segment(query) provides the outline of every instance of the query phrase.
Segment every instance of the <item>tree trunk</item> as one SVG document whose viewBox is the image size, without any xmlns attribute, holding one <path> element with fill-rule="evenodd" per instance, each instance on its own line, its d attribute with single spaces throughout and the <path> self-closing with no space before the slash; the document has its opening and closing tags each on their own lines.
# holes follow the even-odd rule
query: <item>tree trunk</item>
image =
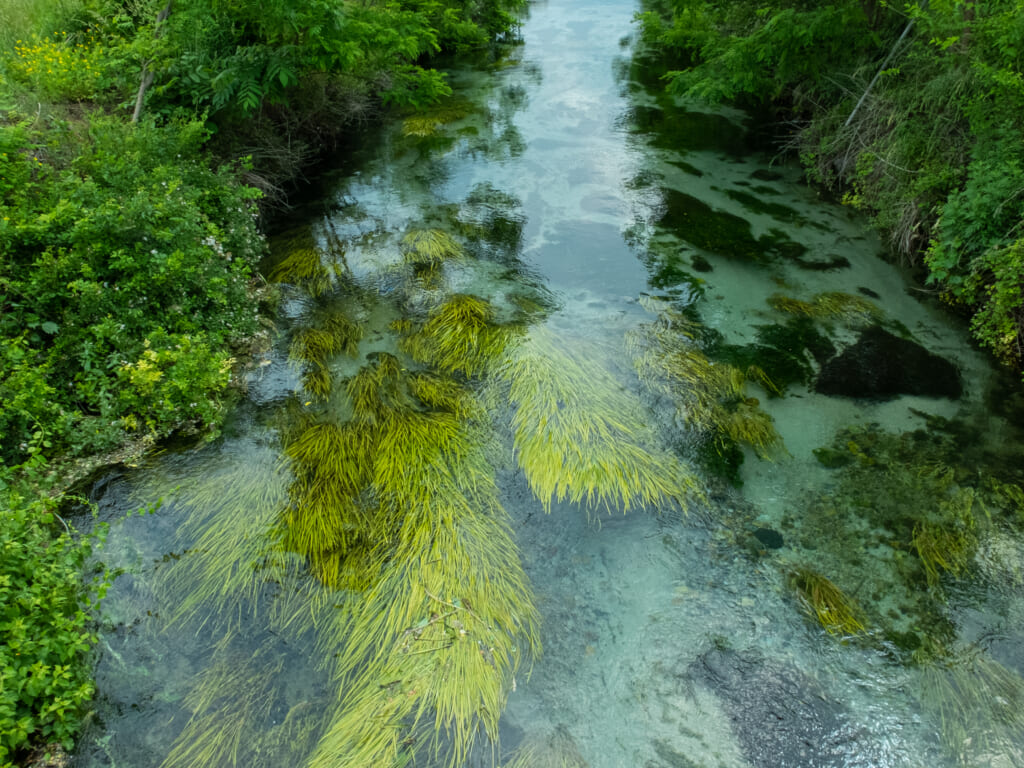
<svg viewBox="0 0 1024 768">
<path fill-rule="evenodd" d="M 150 68 L 151 60 L 145 63 L 143 67 L 142 76 L 131 121 L 132 123 L 136 123 L 141 115 L 143 108 L 145 93 L 152 83 L 155 77 L 154 73 Z M 172 10 L 173 0 L 168 0 L 166 6 L 161 10 L 156 19 L 154 36 L 159 37 L 162 32 L 161 24 L 167 19 Z"/>
</svg>

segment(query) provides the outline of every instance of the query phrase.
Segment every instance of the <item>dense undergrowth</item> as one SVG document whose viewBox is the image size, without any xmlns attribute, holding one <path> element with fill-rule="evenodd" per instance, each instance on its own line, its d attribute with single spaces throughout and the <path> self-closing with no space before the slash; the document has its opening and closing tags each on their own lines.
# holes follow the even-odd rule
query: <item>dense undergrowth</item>
<svg viewBox="0 0 1024 768">
<path fill-rule="evenodd" d="M 668 88 L 675 93 L 776 109 L 786 150 L 798 152 L 813 180 L 842 193 L 845 202 L 870 214 L 898 257 L 927 269 L 927 284 L 970 317 L 975 337 L 1007 363 L 1021 367 L 1024 342 L 1024 114 L 1024 7 L 1019 0 L 892 3 L 882 0 L 846 0 L 825 4 L 788 0 L 767 5 L 741 0 L 661 0 L 650 3 L 641 18 L 644 39 L 659 57 Z"/>
<path fill-rule="evenodd" d="M 2 566 L 0 573 L 0 765 L 22 763 L 33 748 L 53 743 L 69 747 L 93 692 L 83 661 L 90 645 L 89 616 L 105 584 L 80 578 L 95 542 L 65 525 L 54 506 L 74 467 L 98 463 L 132 443 L 143 446 L 174 433 L 215 434 L 231 397 L 232 381 L 261 327 L 261 284 L 255 266 L 264 253 L 259 201 L 275 198 L 328 143 L 387 108 L 411 110 L 437 103 L 451 92 L 442 75 L 428 66 L 433 55 L 483 46 L 514 31 L 513 2 L 423 0 L 383 3 L 192 0 L 11 0 L 0 7 L 0 471 Z"/>
</svg>

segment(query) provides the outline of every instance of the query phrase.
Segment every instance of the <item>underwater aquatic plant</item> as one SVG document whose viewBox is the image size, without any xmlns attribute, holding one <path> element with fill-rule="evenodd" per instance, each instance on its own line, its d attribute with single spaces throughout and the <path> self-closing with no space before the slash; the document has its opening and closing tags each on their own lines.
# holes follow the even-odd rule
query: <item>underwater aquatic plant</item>
<svg viewBox="0 0 1024 768">
<path fill-rule="evenodd" d="M 418 113 L 403 120 L 402 127 L 402 136 L 425 137 L 436 135 L 443 126 L 464 118 L 469 114 L 470 108 L 468 102 L 451 99 L 447 102 L 425 112 Z"/>
<path fill-rule="evenodd" d="M 328 397 L 332 389 L 333 378 L 328 368 L 329 359 L 342 352 L 354 357 L 358 350 L 358 344 L 363 334 L 362 327 L 342 313 L 332 313 L 323 319 L 323 327 L 307 327 L 297 332 L 291 343 L 289 353 L 293 360 L 306 367 L 302 379 L 304 389 L 312 396 L 322 400 Z"/>
<path fill-rule="evenodd" d="M 916 656 L 920 662 L 920 697 L 923 707 L 935 719 L 943 745 L 952 757 L 964 766 L 988 765 L 991 757 L 1001 755 L 1009 759 L 1008 765 L 1019 764 L 1024 757 L 1021 746 L 1024 742 L 1024 679 L 977 648 L 970 648 L 963 652 L 953 653 L 931 646 Z"/>
<path fill-rule="evenodd" d="M 695 475 L 677 456 L 658 448 L 639 401 L 603 368 L 585 354 L 585 344 L 558 344 L 552 334 L 536 328 L 516 348 L 506 363 L 494 373 L 509 386 L 509 399 L 515 408 L 512 421 L 515 455 L 536 497 L 550 510 L 551 503 L 565 501 L 626 511 L 635 506 L 661 507 L 675 502 L 685 507 L 687 500 L 701 496 Z"/>
<path fill-rule="evenodd" d="M 184 704 L 193 714 L 162 764 L 166 768 L 208 768 L 212 766 L 254 765 L 272 755 L 281 764 L 298 765 L 315 742 L 316 733 L 323 727 L 324 714 L 321 708 L 304 701 L 290 706 L 283 719 L 278 721 L 272 716 L 281 696 L 275 689 L 275 682 L 285 670 L 285 657 L 282 648 L 235 649 L 230 642 L 222 642 L 216 651 L 214 663 L 199 673 L 192 689 L 185 697 Z"/>
<path fill-rule="evenodd" d="M 157 570 L 159 591 L 166 596 L 163 612 L 170 623 L 195 625 L 197 632 L 227 631 L 236 626 L 240 618 L 250 612 L 268 579 L 287 581 L 296 569 L 281 550 L 278 532 L 278 517 L 287 500 L 288 474 L 281 471 L 278 454 L 268 449 L 256 450 L 250 446 L 247 463 L 230 462 L 227 456 L 222 466 L 212 465 L 201 479 L 180 487 L 164 501 L 165 508 L 178 507 L 188 511 L 177 535 L 186 550 L 171 566 Z M 219 610 L 208 610 L 214 604 Z"/>
<path fill-rule="evenodd" d="M 447 232 L 437 229 L 425 229 L 423 230 L 413 230 L 406 234 L 402 241 L 403 260 L 408 264 L 419 266 L 430 266 L 435 267 L 447 261 L 464 257 L 465 253 L 461 245 Z"/>
<path fill-rule="evenodd" d="M 304 228 L 297 232 L 275 238 L 271 248 L 275 255 L 281 254 L 267 276 L 271 282 L 284 282 L 301 287 L 314 297 L 319 297 L 331 292 L 348 271 L 341 242 L 335 237 L 329 238 L 330 244 L 326 250 L 318 244 L 310 230 Z"/>
<path fill-rule="evenodd" d="M 718 436 L 720 450 L 731 442 L 750 445 L 760 457 L 767 457 L 782 443 L 771 418 L 747 392 L 747 383 L 753 380 L 770 392 L 781 393 L 762 369 L 751 364 L 745 371 L 727 363 L 712 361 L 692 342 L 698 332 L 693 323 L 673 312 L 663 310 L 657 322 L 643 326 L 631 335 L 629 340 L 638 374 L 645 384 L 674 401 L 679 417 L 692 428 Z"/>
<path fill-rule="evenodd" d="M 539 650 L 536 613 L 525 576 L 479 440 L 451 413 L 396 412 L 383 423 L 374 462 L 372 487 L 382 509 L 390 510 L 395 524 L 390 545 L 376 545 L 367 589 L 349 600 L 325 638 L 324 658 L 335 659 L 331 675 L 341 692 L 337 711 L 309 764 L 311 768 L 395 764 L 408 750 L 407 744 L 425 739 L 437 753 L 444 741 L 450 766 L 462 762 L 480 730 L 496 739 L 497 721 L 519 665 Z M 339 638 L 343 638 L 345 654 L 332 653 Z"/>
<path fill-rule="evenodd" d="M 458 372 L 470 376 L 480 375 L 502 360 L 511 342 L 522 334 L 521 329 L 515 326 L 506 326 L 496 323 L 494 310 L 489 302 L 476 296 L 467 294 L 454 294 L 431 311 L 422 326 L 402 338 L 400 343 L 403 350 L 418 362 L 430 364 L 446 372 Z"/>
<path fill-rule="evenodd" d="M 916 523 L 913 530 L 912 542 L 924 570 L 929 585 L 933 587 L 938 585 L 941 571 L 957 576 L 962 575 L 967 569 L 978 543 L 971 523 L 956 522 L 941 524 L 924 521 Z"/>
<path fill-rule="evenodd" d="M 397 357 L 389 353 L 376 353 L 371 356 L 369 364 L 362 367 L 357 374 L 348 381 L 345 389 L 351 408 L 353 422 L 373 424 L 385 420 L 389 414 L 397 410 L 408 410 L 412 403 L 404 381 L 405 373 Z"/>
<path fill-rule="evenodd" d="M 860 634 L 866 631 L 859 606 L 832 582 L 824 576 L 813 569 L 802 567 L 794 570 L 790 576 L 791 583 L 795 589 L 802 605 L 809 615 L 813 616 L 829 634 L 847 636 Z"/>
<path fill-rule="evenodd" d="M 875 304 L 861 296 L 839 292 L 827 292 L 815 295 L 809 302 L 777 294 L 768 298 L 767 302 L 773 309 L 790 314 L 802 315 L 820 320 L 829 319 L 839 319 L 851 324 L 860 324 L 880 321 L 884 315 L 883 311 Z"/>
<path fill-rule="evenodd" d="M 486 414 L 478 399 L 469 392 L 465 385 L 450 377 L 426 372 L 416 372 L 408 376 L 407 382 L 410 393 L 425 406 L 429 409 L 451 413 L 460 421 L 482 419 Z"/>
<path fill-rule="evenodd" d="M 501 768 L 589 768 L 589 765 L 580 753 L 576 742 L 563 726 L 559 726 L 552 733 L 540 738 L 529 738 L 517 749 L 513 758 L 503 764 Z"/>
</svg>

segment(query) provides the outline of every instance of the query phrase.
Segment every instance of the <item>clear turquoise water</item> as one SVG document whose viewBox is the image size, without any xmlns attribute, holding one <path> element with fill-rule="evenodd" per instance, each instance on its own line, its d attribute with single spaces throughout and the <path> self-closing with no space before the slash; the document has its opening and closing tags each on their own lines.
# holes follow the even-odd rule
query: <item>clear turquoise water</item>
<svg viewBox="0 0 1024 768">
<path fill-rule="evenodd" d="M 406 290 L 396 276 L 399 238 L 413 226 L 477 225 L 487 235 L 474 243 L 476 260 L 449 271 L 442 291 L 482 294 L 504 308 L 515 294 L 532 296 L 549 308 L 539 323 L 604 366 L 645 402 L 652 425 L 690 461 L 696 450 L 672 403 L 643 386 L 633 371 L 626 338 L 668 306 L 687 310 L 726 345 L 751 344 L 761 328 L 790 320 L 766 302 L 777 293 L 809 302 L 821 293 L 871 291 L 888 327 L 902 327 L 926 348 L 958 365 L 965 387 L 961 399 L 904 396 L 881 402 L 823 396 L 799 381 L 778 398 L 751 384 L 749 392 L 772 417 L 786 447 L 764 460 L 745 448 L 737 486 L 704 470 L 709 502 L 684 512 L 666 509 L 589 519 L 579 507 L 557 503 L 547 515 L 513 464 L 499 468 L 499 484 L 542 615 L 544 651 L 528 679 L 519 679 L 503 719 L 503 750 L 553 735 L 592 767 L 1022 766 L 1020 706 L 1024 700 L 1024 549 L 1019 508 L 987 502 L 979 542 L 965 574 L 908 590 L 915 554 L 884 522 L 912 507 L 950 501 L 952 490 L 937 498 L 914 454 L 960 463 L 957 487 L 982 487 L 969 478 L 992 470 L 1005 482 L 1019 473 L 1020 428 L 1001 375 L 969 342 L 965 330 L 879 257 L 883 248 L 861 220 L 802 185 L 798 169 L 750 147 L 743 113 L 670 103 L 632 78 L 631 2 L 534 2 L 522 29 L 525 44 L 499 65 L 452 70 L 451 81 L 468 112 L 433 138 L 403 137 L 400 122 L 383 124 L 326 196 L 296 217 L 294 233 L 311 230 L 319 243 L 344 242 L 344 266 L 362 289 L 366 335 L 359 353 L 388 350 L 392 297 Z M 161 766 L 191 715 L 187 695 L 214 655 L 215 621 L 169 622 L 183 597 L 166 585 L 203 556 L 203 526 L 213 525 L 220 505 L 257 487 L 261 500 L 284 497 L 278 432 L 302 388 L 284 337 L 249 378 L 249 394 L 223 439 L 210 447 L 160 454 L 97 489 L 102 515 L 114 521 L 107 558 L 124 571 L 109 594 L 97 671 L 101 694 L 77 766 Z M 316 673 L 310 637 L 280 637 L 256 616 L 245 615 L 227 654 L 260 678 L 259 687 L 224 694 L 235 702 L 256 698 L 265 703 L 246 738 L 262 740 L 247 764 L 285 766 L 278 728 L 289 712 L 325 708 L 332 694 Z M 830 636 L 802 610 L 788 575 L 798 566 L 819 569 L 869 609 L 871 634 L 861 640 Z M 846 259 L 850 266 L 817 272 L 779 255 L 753 258 L 744 249 L 775 229 L 805 247 L 804 260 Z M 313 303 L 301 290 L 285 288 L 280 320 L 283 329 L 308 323 Z M 819 328 L 839 349 L 853 341 L 858 329 L 832 319 Z M 833 444 L 859 472 L 824 467 L 812 451 Z M 269 521 L 256 500 L 240 534 L 258 541 Z M 958 686 L 961 711 L 936 706 L 935 680 Z M 783 533 L 783 547 L 766 550 L 752 534 L 759 527 Z M 160 496 L 168 500 L 155 514 L 121 520 L 125 513 Z M 267 587 L 265 596 L 307 593 L 302 580 Z M 936 639 L 944 650 L 938 665 L 911 646 Z M 216 489 L 205 512 L 188 495 L 197 487 Z M 960 738 L 940 736 L 951 716 L 963 727 Z M 353 372 L 354 362 L 338 360 L 331 370 L 339 377 Z M 427 293 L 401 295 L 409 307 L 430 301 Z"/>
</svg>

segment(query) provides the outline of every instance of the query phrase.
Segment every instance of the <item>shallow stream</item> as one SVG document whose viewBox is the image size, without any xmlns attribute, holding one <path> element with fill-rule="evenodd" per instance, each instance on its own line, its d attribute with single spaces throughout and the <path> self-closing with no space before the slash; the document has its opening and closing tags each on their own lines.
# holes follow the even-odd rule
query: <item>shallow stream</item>
<svg viewBox="0 0 1024 768">
<path fill-rule="evenodd" d="M 965 328 L 879 256 L 884 249 L 860 219 L 803 185 L 799 168 L 765 154 L 752 142 L 745 114 L 670 101 L 634 58 L 630 3 L 601 0 L 532 2 L 519 45 L 506 57 L 450 71 L 455 98 L 435 114 L 388 123 L 327 179 L 326 192 L 275 239 L 264 273 L 282 285 L 278 341 L 247 378 L 247 396 L 218 442 L 155 455 L 142 466 L 113 471 L 92 488 L 102 518 L 112 522 L 106 558 L 122 570 L 104 604 L 97 711 L 74 762 L 81 768 L 346 765 L 326 735 L 360 702 L 323 665 L 354 651 L 334 624 L 344 599 L 372 587 L 330 570 L 321 552 L 304 563 L 295 540 L 273 549 L 303 472 L 295 435 L 324 418 L 359 420 L 359 406 L 341 395 L 359 372 L 397 359 L 403 376 L 442 370 L 461 388 L 416 401 L 476 425 L 495 490 L 534 596 L 543 651 L 531 662 L 524 647 L 508 646 L 524 663 L 505 679 L 499 746 L 478 737 L 463 763 L 668 768 L 1024 766 L 1024 407 L 1019 388 L 971 345 Z M 457 362 L 427 330 L 451 300 L 486 302 L 485 323 Z M 594 416 L 612 447 L 598 458 L 587 454 L 590 438 L 567 441 L 560 459 L 532 465 L 529 435 Z M 577 383 L 578 399 L 562 391 L 542 419 L 521 389 L 520 372 L 533 352 L 554 365 L 550 378 Z M 667 467 L 685 493 L 654 493 L 640 476 L 608 469 L 634 437 L 651 466 Z M 448 616 L 477 617 L 452 587 L 412 636 Z M 589 508 L 585 480 L 591 458 L 618 483 Z M 398 752 L 432 766 L 431 746 L 404 734 Z M 314 355 L 309 331 L 328 328 L 346 342 Z M 487 414 L 450 404 L 468 392 Z M 514 589 L 516 566 L 490 589 Z"/>
</svg>

